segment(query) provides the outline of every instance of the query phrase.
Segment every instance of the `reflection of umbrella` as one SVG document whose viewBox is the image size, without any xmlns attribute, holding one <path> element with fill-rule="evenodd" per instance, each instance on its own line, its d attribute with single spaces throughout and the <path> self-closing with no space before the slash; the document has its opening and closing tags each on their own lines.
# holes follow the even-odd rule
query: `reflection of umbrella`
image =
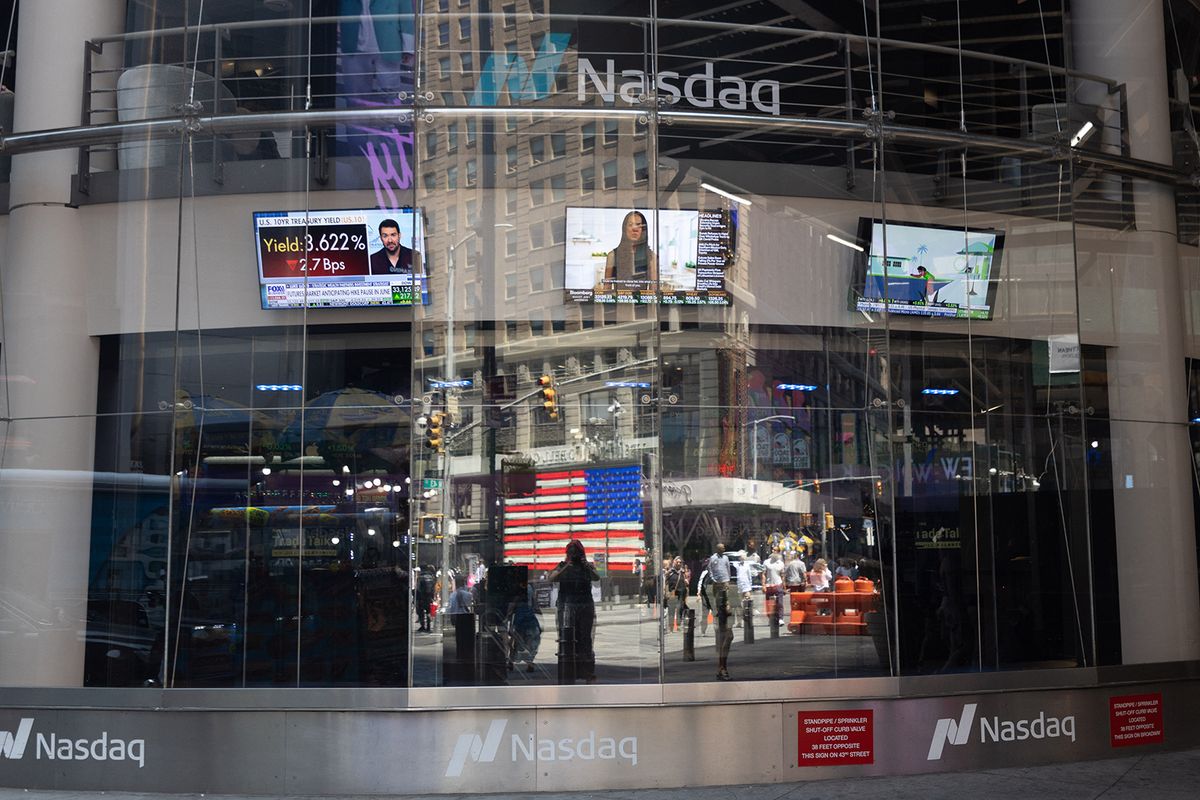
<svg viewBox="0 0 1200 800">
<path fill-rule="evenodd" d="M 971 243 L 964 249 L 957 252 L 958 255 L 973 255 L 986 256 L 994 254 L 994 248 L 990 245 L 984 242 L 977 241 Z"/>
<path fill-rule="evenodd" d="M 290 452 L 310 454 L 312 447 L 330 466 L 355 465 L 359 468 L 375 466 L 386 468 L 402 463 L 404 455 L 399 450 L 407 444 L 406 427 L 401 410 L 385 394 L 355 387 L 347 387 L 320 395 L 305 405 L 302 424 L 299 410 L 281 434 L 279 443 Z"/>
<path fill-rule="evenodd" d="M 185 453 L 194 453 L 198 444 L 204 456 L 225 455 L 247 455 L 251 453 L 251 432 L 255 434 L 254 441 L 260 444 L 263 430 L 269 428 L 268 419 L 262 412 L 255 411 L 232 401 L 207 395 L 191 395 L 181 390 L 177 396 L 175 409 L 177 415 L 176 426 L 180 450 Z M 168 405 L 163 402 L 160 407 Z"/>
</svg>

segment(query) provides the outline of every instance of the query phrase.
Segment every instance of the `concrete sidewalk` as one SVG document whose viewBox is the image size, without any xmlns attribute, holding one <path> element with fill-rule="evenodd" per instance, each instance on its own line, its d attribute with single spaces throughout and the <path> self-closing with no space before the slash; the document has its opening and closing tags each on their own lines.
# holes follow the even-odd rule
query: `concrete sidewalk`
<svg viewBox="0 0 1200 800">
<path fill-rule="evenodd" d="M 1200 748 L 1177 752 L 1160 752 L 1105 760 L 1032 767 L 927 775 L 815 781 L 800 783 L 730 786 L 678 789 L 590 791 L 538 794 L 539 800 L 759 800 L 968 800 L 981 800 L 1088 800 L 1099 799 L 1192 800 L 1200 795 Z M 189 797 L 210 800 L 252 800 L 249 795 L 155 794 L 114 792 L 38 791 L 0 788 L 0 800 L 77 800 L 81 797 L 108 800 L 184 800 Z M 515 800 L 525 795 L 507 794 L 458 795 L 405 795 L 337 796 L 342 800 L 399 800 L 446 800 L 450 798 L 469 798 L 473 800 Z M 253 796 L 253 800 L 263 800 L 265 796 Z"/>
</svg>

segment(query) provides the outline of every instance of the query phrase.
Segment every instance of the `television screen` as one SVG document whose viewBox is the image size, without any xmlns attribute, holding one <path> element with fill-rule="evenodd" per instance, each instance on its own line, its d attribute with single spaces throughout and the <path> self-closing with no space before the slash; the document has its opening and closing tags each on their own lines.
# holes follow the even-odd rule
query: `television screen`
<svg viewBox="0 0 1200 800">
<path fill-rule="evenodd" d="M 991 319 L 1004 236 L 1000 230 L 970 229 L 892 221 L 886 222 L 886 253 L 883 220 L 861 218 L 858 243 L 864 248 L 857 267 L 856 291 L 852 302 L 854 310 L 939 317 Z"/>
<path fill-rule="evenodd" d="M 424 265 L 423 227 L 420 212 L 410 209 L 393 210 L 289 211 L 257 212 L 253 215 L 262 309 L 380 306 L 404 306 L 430 303 Z"/>
<path fill-rule="evenodd" d="M 737 209 L 665 210 L 569 207 L 566 214 L 565 288 L 568 299 L 578 302 L 728 305 L 730 301 L 726 285 L 726 271 L 735 260 Z"/>
</svg>

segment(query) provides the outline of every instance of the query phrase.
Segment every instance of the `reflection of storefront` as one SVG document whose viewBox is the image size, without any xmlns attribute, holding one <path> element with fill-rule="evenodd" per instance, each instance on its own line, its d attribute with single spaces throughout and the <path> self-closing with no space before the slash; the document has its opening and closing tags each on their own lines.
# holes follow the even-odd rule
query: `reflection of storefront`
<svg viewBox="0 0 1200 800">
<path fill-rule="evenodd" d="M 772 546 L 788 539 L 793 542 L 806 541 L 807 552 L 832 558 L 849 553 L 866 555 L 865 542 L 860 540 L 862 508 L 855 502 L 797 487 L 788 487 L 775 482 L 716 477 L 684 481 L 670 481 L 663 484 L 664 550 L 674 553 L 690 553 L 697 557 L 706 556 L 719 541 L 731 549 L 762 548 L 763 555 L 770 554 Z M 855 538 L 833 536 L 839 525 L 854 529 Z"/>
</svg>

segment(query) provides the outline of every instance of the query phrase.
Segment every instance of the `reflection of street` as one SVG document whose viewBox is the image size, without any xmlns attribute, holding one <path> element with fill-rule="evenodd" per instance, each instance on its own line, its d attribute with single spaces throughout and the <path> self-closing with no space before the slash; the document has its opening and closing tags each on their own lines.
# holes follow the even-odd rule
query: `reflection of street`
<svg viewBox="0 0 1200 800">
<path fill-rule="evenodd" d="M 729 670 L 734 680 L 795 679 L 817 677 L 875 676 L 883 673 L 871 636 L 794 635 L 782 630 L 778 639 L 772 639 L 760 595 L 755 595 L 755 642 L 747 645 L 743 638 L 743 629 L 735 627 L 733 644 L 729 657 Z M 637 683 L 658 681 L 659 610 L 646 607 L 645 603 L 598 603 L 595 643 L 597 677 L 600 683 Z M 701 635 L 698 601 L 690 599 L 696 613 L 695 662 L 686 662 L 682 656 L 684 635 L 682 631 L 664 634 L 665 677 L 668 682 L 711 682 L 716 669 L 715 625 L 708 626 L 707 634 Z M 552 608 L 543 610 L 543 637 L 533 673 L 519 669 L 506 673 L 510 685 L 546 685 L 557 683 L 556 645 Z M 443 650 L 441 634 L 414 633 L 413 673 L 415 686 L 436 686 L 437 663 Z"/>
</svg>

